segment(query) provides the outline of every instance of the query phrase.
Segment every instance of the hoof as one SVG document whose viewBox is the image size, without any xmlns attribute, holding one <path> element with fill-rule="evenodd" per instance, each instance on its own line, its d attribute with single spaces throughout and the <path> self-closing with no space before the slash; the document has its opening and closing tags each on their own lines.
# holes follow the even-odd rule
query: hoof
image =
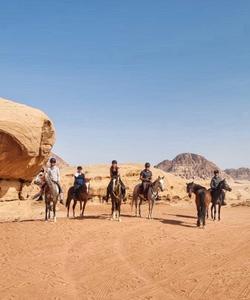
<svg viewBox="0 0 250 300">
<path fill-rule="evenodd" d="M 121 222 L 122 221 L 120 217 L 118 220 L 118 222 Z"/>
</svg>

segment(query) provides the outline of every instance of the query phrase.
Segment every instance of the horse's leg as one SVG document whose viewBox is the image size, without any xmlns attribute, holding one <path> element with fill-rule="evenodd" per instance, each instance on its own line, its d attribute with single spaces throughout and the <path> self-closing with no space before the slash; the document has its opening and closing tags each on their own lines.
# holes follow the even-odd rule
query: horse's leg
<svg viewBox="0 0 250 300">
<path fill-rule="evenodd" d="M 80 196 L 80 217 L 84 216 L 82 214 L 83 207 L 82 202 L 82 198 Z"/>
<path fill-rule="evenodd" d="M 85 199 L 83 205 L 81 216 L 84 217 L 85 208 L 87 203 L 87 199 Z"/>
<path fill-rule="evenodd" d="M 215 202 L 214 209 L 214 222 L 216 220 L 217 208 L 217 204 Z"/>
<path fill-rule="evenodd" d="M 48 219 L 52 218 L 51 217 L 50 215 L 51 213 L 51 202 L 49 202 L 48 207 Z"/>
<path fill-rule="evenodd" d="M 58 201 L 53 201 L 53 217 L 55 223 L 56 221 L 56 202 Z"/>
<path fill-rule="evenodd" d="M 76 199 L 72 200 L 74 201 L 73 206 L 73 218 L 75 218 L 75 209 L 77 202 L 77 200 Z"/>
<path fill-rule="evenodd" d="M 45 221 L 49 220 L 48 219 L 48 206 L 46 200 L 45 201 Z"/>
<path fill-rule="evenodd" d="M 153 210 L 155 201 L 153 200 L 152 199 L 151 212 L 151 219 L 153 219 Z"/>
<path fill-rule="evenodd" d="M 138 197 L 137 195 L 134 199 L 135 205 L 135 216 L 138 217 Z"/>
<path fill-rule="evenodd" d="M 72 200 L 68 200 L 66 201 L 67 205 L 67 218 L 69 218 L 69 214 L 71 201 Z"/>
<path fill-rule="evenodd" d="M 139 216 L 141 219 L 141 210 L 142 198 L 140 198 L 139 201 Z"/>
<path fill-rule="evenodd" d="M 121 210 L 121 204 L 122 200 L 120 197 L 118 205 L 118 221 L 121 222 L 121 218 L 120 216 Z"/>
<path fill-rule="evenodd" d="M 221 202 L 219 203 L 218 212 L 218 219 L 220 222 L 220 218 L 221 206 Z"/>
</svg>

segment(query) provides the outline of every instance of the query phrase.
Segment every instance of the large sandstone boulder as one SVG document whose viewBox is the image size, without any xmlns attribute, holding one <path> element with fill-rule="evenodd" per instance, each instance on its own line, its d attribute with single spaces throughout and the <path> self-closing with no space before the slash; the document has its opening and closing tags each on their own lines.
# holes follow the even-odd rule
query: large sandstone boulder
<svg viewBox="0 0 250 300">
<path fill-rule="evenodd" d="M 45 114 L 39 110 L 1 98 L 0 99 L 0 180 L 0 199 L 5 197 L 8 191 L 14 188 L 19 195 L 21 188 L 17 187 L 17 182 L 20 182 L 21 186 L 27 182 L 30 182 L 47 160 L 55 140 L 55 132 L 53 124 Z M 10 186 L 8 188 L 8 181 Z"/>
</svg>

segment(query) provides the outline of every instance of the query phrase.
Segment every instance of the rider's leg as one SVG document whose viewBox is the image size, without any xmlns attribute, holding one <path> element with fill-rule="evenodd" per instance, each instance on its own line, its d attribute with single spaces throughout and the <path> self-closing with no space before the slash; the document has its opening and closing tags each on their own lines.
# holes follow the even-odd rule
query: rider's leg
<svg viewBox="0 0 250 300">
<path fill-rule="evenodd" d="M 61 186 L 59 182 L 57 182 L 57 183 L 59 190 L 59 199 L 61 204 L 63 204 L 63 191 Z"/>
</svg>

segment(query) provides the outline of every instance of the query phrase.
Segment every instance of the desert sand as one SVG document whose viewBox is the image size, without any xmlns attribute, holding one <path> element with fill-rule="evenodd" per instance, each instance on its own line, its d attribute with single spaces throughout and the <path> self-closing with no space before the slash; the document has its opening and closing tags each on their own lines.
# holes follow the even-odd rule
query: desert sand
<svg viewBox="0 0 250 300">
<path fill-rule="evenodd" d="M 43 222 L 43 203 L 27 201 L 20 201 L 19 205 L 27 212 L 18 222 L 4 220 L 0 224 L 0 291 L 1 299 L 192 299 L 250 299 L 250 228 L 249 207 L 240 206 L 223 208 L 221 222 L 209 220 L 206 229 L 198 229 L 195 225 L 195 209 L 193 201 L 189 203 L 180 202 L 174 205 L 157 204 L 154 213 L 155 220 L 150 221 L 146 219 L 147 205 L 143 206 L 143 219 L 131 217 L 130 208 L 128 204 L 122 206 L 122 223 L 109 221 L 110 205 L 104 204 L 88 204 L 85 219 L 66 219 L 64 206 L 60 206 L 58 222 Z M 12 202 L 4 205 L 9 205 L 8 211 L 16 211 L 17 202 Z"/>
</svg>

